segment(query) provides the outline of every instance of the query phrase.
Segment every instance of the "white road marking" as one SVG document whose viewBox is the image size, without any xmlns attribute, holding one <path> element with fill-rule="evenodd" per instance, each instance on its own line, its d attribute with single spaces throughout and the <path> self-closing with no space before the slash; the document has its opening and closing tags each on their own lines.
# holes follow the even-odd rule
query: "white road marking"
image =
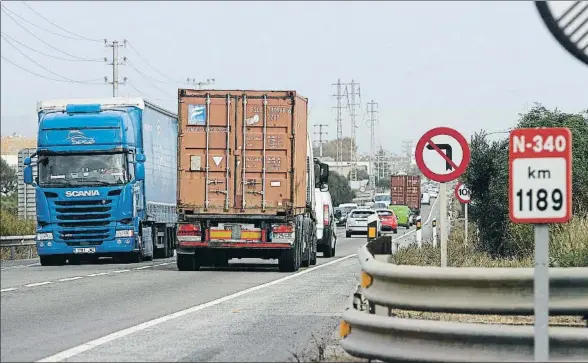
<svg viewBox="0 0 588 363">
<path fill-rule="evenodd" d="M 16 288 L 12 287 L 14 288 L 9 288 L 1 289 L 0 292 L 5 292 L 18 290 L 18 288 Z"/>
<path fill-rule="evenodd" d="M 85 275 L 88 277 L 102 276 L 110 274 L 107 272 L 102 272 L 100 273 L 96 273 Z"/>
<path fill-rule="evenodd" d="M 51 281 L 43 281 L 45 282 L 34 283 L 23 285 L 26 287 L 33 287 L 45 285 L 54 283 Z"/>
<path fill-rule="evenodd" d="M 140 270 L 149 268 L 153 267 L 152 265 L 148 265 L 146 266 L 135 268 L 135 270 Z"/>
<path fill-rule="evenodd" d="M 50 362 L 61 361 L 67 359 L 98 347 L 112 341 L 149 328 L 207 308 L 215 306 L 242 296 L 295 278 L 311 272 L 357 256 L 357 254 L 351 254 L 337 259 L 278 279 L 240 291 L 224 297 L 202 304 L 198 305 L 167 315 L 124 329 L 74 347 L 37 361 L 38 362 Z"/>
<path fill-rule="evenodd" d="M 110 272 L 112 273 L 119 273 L 132 271 L 129 269 L 124 269 L 122 270 L 116 270 Z"/>
<path fill-rule="evenodd" d="M 81 276 L 75 276 L 77 277 L 63 278 L 56 281 L 60 282 L 71 281 L 80 279 L 84 278 Z"/>
</svg>

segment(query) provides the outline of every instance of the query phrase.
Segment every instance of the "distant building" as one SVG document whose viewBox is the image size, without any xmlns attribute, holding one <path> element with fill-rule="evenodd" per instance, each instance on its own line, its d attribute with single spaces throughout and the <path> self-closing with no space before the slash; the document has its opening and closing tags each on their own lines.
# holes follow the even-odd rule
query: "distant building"
<svg viewBox="0 0 588 363">
<path fill-rule="evenodd" d="M 30 137 L 24 137 L 20 135 L 14 134 L 10 136 L 2 136 L 0 140 L 1 156 L 8 164 L 16 169 L 18 162 L 18 154 L 19 150 L 27 148 L 36 148 L 37 144 L 37 139 Z"/>
</svg>

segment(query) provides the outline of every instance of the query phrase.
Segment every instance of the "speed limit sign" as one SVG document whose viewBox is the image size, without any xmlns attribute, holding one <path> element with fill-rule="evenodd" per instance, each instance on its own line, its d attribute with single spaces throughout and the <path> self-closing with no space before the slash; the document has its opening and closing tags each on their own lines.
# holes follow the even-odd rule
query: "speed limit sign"
<svg viewBox="0 0 588 363">
<path fill-rule="evenodd" d="M 459 182 L 458 182 L 455 187 L 455 196 L 458 201 L 463 204 L 466 204 L 471 202 L 471 197 L 469 189 L 463 183 Z"/>
</svg>

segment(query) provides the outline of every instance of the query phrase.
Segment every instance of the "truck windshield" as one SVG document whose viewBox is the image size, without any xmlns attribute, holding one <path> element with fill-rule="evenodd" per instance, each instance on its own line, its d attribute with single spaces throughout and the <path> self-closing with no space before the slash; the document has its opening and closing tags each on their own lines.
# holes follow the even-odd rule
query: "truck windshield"
<svg viewBox="0 0 588 363">
<path fill-rule="evenodd" d="M 115 185 L 125 184 L 128 180 L 128 176 L 126 162 L 126 155 L 122 153 L 113 154 L 72 154 L 40 155 L 38 161 L 38 167 L 39 185 L 42 187 L 61 187 L 84 186 Z"/>
</svg>

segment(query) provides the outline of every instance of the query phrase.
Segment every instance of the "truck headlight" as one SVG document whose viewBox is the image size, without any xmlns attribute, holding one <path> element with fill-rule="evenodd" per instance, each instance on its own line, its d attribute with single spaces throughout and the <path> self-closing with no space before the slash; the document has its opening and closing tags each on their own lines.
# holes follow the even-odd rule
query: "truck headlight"
<svg viewBox="0 0 588 363">
<path fill-rule="evenodd" d="M 51 232 L 47 233 L 37 233 L 36 236 L 36 240 L 40 241 L 43 240 L 53 240 L 53 233 Z"/>
<path fill-rule="evenodd" d="M 133 237 L 134 233 L 134 231 L 132 230 L 117 230 L 116 233 L 115 238 L 128 237 Z"/>
</svg>

